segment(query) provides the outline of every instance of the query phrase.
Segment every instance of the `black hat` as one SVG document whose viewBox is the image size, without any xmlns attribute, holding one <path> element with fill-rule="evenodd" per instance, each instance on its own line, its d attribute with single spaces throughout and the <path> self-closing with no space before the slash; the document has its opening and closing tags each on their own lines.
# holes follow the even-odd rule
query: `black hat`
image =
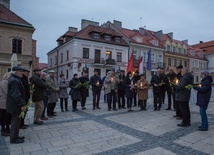
<svg viewBox="0 0 214 155">
<path fill-rule="evenodd" d="M 98 72 L 95 68 L 94 71 L 94 72 Z"/>
<path fill-rule="evenodd" d="M 18 71 L 16 70 L 20 71 L 23 71 L 24 69 L 22 67 L 18 66 L 14 66 L 12 69 L 12 71 Z"/>
<path fill-rule="evenodd" d="M 115 71 L 115 68 L 112 68 L 111 71 Z"/>
<path fill-rule="evenodd" d="M 34 72 L 40 71 L 42 70 L 37 68 L 32 71 Z"/>
<path fill-rule="evenodd" d="M 180 65 L 175 68 L 177 69 L 182 69 L 183 67 L 184 66 Z"/>
<path fill-rule="evenodd" d="M 23 67 L 23 72 L 30 72 L 28 69 L 24 68 Z"/>
</svg>

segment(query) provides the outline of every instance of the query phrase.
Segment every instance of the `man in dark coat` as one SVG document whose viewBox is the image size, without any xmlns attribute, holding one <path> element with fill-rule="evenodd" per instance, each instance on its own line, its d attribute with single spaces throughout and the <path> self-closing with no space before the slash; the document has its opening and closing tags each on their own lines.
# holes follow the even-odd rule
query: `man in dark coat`
<svg viewBox="0 0 214 155">
<path fill-rule="evenodd" d="M 44 98 L 43 93 L 45 88 L 46 90 L 47 86 L 40 77 L 41 75 L 41 70 L 39 69 L 34 69 L 34 74 L 31 78 L 30 80 L 31 82 L 32 87 L 34 85 L 35 89 L 34 87 L 35 91 L 33 93 L 32 100 L 35 104 L 34 115 L 34 124 L 41 125 L 43 124 L 43 121 L 40 121 L 40 119 L 42 115 L 44 108 L 43 100 Z"/>
<path fill-rule="evenodd" d="M 176 115 L 172 116 L 175 117 L 177 117 L 175 118 L 180 120 L 182 116 L 181 111 L 179 105 L 180 104 L 176 101 L 175 100 L 175 105 Z M 182 79 L 181 71 L 183 67 L 184 66 L 180 65 L 176 67 L 177 73 L 176 77 L 180 82 L 181 77 Z"/>
<path fill-rule="evenodd" d="M 151 80 L 151 84 L 153 87 L 154 103 L 154 111 L 156 111 L 156 110 L 160 111 L 162 104 L 163 98 L 162 100 L 163 96 L 163 93 L 162 88 L 163 78 L 161 74 L 161 70 L 162 69 L 158 68 L 157 73 L 155 76 L 154 74 Z M 157 105 L 158 103 L 158 107 Z"/>
<path fill-rule="evenodd" d="M 125 104 L 125 83 L 124 85 L 125 79 L 125 71 L 123 70 L 121 70 L 121 72 L 119 76 L 118 92 L 118 108 L 121 109 L 121 108 L 126 109 Z M 122 103 L 121 105 L 121 101 L 122 99 Z"/>
<path fill-rule="evenodd" d="M 83 84 L 86 82 L 89 82 L 89 78 L 87 76 L 86 72 L 82 72 L 82 75 L 79 79 L 81 83 L 82 84 L 80 91 L 82 99 L 81 104 L 82 110 L 83 110 L 87 109 L 85 108 L 86 98 L 89 97 L 89 84 L 88 86 L 84 86 Z"/>
<path fill-rule="evenodd" d="M 188 84 L 193 84 L 193 77 L 191 73 L 185 68 L 183 68 L 181 72 L 182 76 L 182 77 L 179 82 L 179 83 L 175 85 L 176 92 L 175 93 L 175 99 L 178 103 L 181 111 L 182 117 L 182 122 L 176 126 L 185 127 L 190 126 L 190 112 L 189 105 L 190 93 L 190 89 L 187 89 L 186 86 L 190 85 Z"/>
<path fill-rule="evenodd" d="M 197 129 L 200 131 L 207 131 L 208 129 L 208 123 L 206 111 L 210 100 L 212 89 L 212 84 L 211 86 L 213 79 L 212 81 L 212 76 L 210 76 L 208 71 L 202 71 L 201 74 L 202 80 L 200 85 L 193 88 L 196 89 L 198 91 L 197 96 L 197 101 L 196 106 L 197 104 L 200 108 L 200 109 L 201 121 L 202 119 L 201 126 Z"/>
<path fill-rule="evenodd" d="M 30 86 L 28 78 L 29 76 L 30 71 L 28 69 L 24 68 L 23 69 L 23 75 L 21 79 L 23 85 L 25 89 L 25 103 L 27 104 L 30 98 Z M 25 125 L 24 121 L 25 119 L 26 113 L 27 115 L 27 110 L 26 110 L 24 118 L 21 118 L 21 122 L 20 127 L 22 129 L 26 129 L 28 125 Z"/>
<path fill-rule="evenodd" d="M 24 141 L 24 137 L 20 137 L 19 135 L 19 131 L 21 120 L 21 119 L 19 116 L 21 112 L 26 110 L 25 105 L 25 90 L 23 85 L 21 81 L 23 68 L 22 68 L 18 66 L 14 66 L 12 69 L 13 73 L 10 77 L 8 83 L 8 88 L 7 99 L 6 108 L 8 113 L 11 113 L 12 117 L 11 124 L 10 139 L 10 143 L 23 143 Z"/>
<path fill-rule="evenodd" d="M 94 70 L 94 74 L 90 79 L 90 84 L 92 85 L 93 99 L 93 109 L 94 111 L 96 106 L 97 108 L 98 109 L 102 109 L 99 107 L 100 97 L 102 86 L 102 81 L 99 75 L 98 76 L 98 71 L 96 70 Z"/>
<path fill-rule="evenodd" d="M 140 81 L 140 78 L 139 71 L 137 70 L 136 70 L 134 75 L 133 78 L 135 82 L 136 84 L 139 79 Z M 139 107 L 140 106 L 139 101 L 137 98 L 137 93 L 135 90 L 134 95 L 134 106 L 133 107 L 137 106 L 137 102 Z"/>
<path fill-rule="evenodd" d="M 175 78 L 176 78 L 176 74 L 174 73 L 172 68 L 169 68 L 169 72 L 166 76 L 166 88 L 168 99 L 168 106 L 166 110 L 171 110 L 171 104 L 173 100 L 173 108 L 176 109 L 175 106 L 175 91 L 171 84 L 170 83 L 170 82 L 174 82 Z"/>
</svg>

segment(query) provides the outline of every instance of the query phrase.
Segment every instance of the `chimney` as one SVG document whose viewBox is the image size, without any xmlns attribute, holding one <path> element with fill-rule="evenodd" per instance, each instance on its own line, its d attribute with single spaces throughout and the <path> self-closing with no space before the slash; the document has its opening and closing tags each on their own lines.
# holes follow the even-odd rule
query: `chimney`
<svg viewBox="0 0 214 155">
<path fill-rule="evenodd" d="M 173 38 L 173 32 L 171 32 L 167 34 L 172 40 Z"/>
<path fill-rule="evenodd" d="M 160 30 L 154 33 L 154 35 L 161 41 L 162 41 L 163 35 L 163 34 L 162 30 Z"/>
<path fill-rule="evenodd" d="M 183 42 L 186 44 L 188 44 L 188 40 L 187 39 L 182 41 Z"/>
<path fill-rule="evenodd" d="M 97 22 L 92 21 L 84 19 L 82 19 L 81 22 L 81 29 L 83 29 L 89 25 L 99 26 L 99 23 Z"/>
<path fill-rule="evenodd" d="M 73 32 L 78 32 L 78 28 L 73 27 L 69 27 L 68 30 L 68 31 Z"/>
<path fill-rule="evenodd" d="M 139 29 L 139 33 L 143 35 L 145 34 L 145 29 L 141 27 Z"/>
<path fill-rule="evenodd" d="M 121 29 L 122 27 L 122 22 L 120 21 L 114 20 L 113 23 L 116 28 Z"/>
<path fill-rule="evenodd" d="M 0 0 L 0 4 L 1 4 L 8 9 L 10 9 L 10 0 Z"/>
<path fill-rule="evenodd" d="M 200 44 L 204 42 L 203 41 L 199 41 Z"/>
</svg>

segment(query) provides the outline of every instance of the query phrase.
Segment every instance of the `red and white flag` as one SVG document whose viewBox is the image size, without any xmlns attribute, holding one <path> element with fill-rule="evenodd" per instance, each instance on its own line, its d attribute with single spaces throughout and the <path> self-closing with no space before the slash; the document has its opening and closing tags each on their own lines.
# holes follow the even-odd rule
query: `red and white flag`
<svg viewBox="0 0 214 155">
<path fill-rule="evenodd" d="M 141 56 L 138 63 L 138 70 L 140 74 L 143 74 L 143 56 Z"/>
</svg>

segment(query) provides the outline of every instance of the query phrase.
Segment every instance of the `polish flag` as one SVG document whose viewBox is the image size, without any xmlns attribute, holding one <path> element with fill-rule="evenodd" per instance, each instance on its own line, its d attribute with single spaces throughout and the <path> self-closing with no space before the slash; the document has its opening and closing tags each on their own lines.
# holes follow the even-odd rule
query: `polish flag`
<svg viewBox="0 0 214 155">
<path fill-rule="evenodd" d="M 143 74 L 143 56 L 141 56 L 138 63 L 138 70 L 140 74 Z"/>
<path fill-rule="evenodd" d="M 127 72 L 131 72 L 132 73 L 134 69 L 134 56 L 132 51 L 130 59 L 128 63 L 127 70 Z"/>
</svg>

